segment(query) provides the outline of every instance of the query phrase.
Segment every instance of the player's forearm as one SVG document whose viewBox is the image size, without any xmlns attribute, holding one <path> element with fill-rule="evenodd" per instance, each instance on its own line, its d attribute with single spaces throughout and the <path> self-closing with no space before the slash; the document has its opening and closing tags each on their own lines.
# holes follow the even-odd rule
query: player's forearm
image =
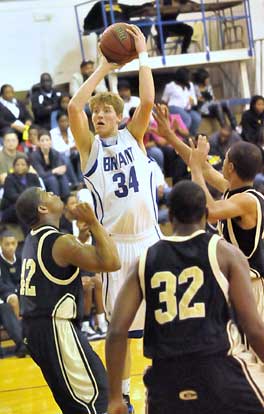
<svg viewBox="0 0 264 414">
<path fill-rule="evenodd" d="M 201 168 L 198 166 L 193 166 L 191 169 L 192 182 L 193 181 L 195 182 L 204 190 L 206 197 L 207 206 L 209 209 L 214 207 L 215 203 L 215 201 L 211 195 L 207 187 Z"/>
<path fill-rule="evenodd" d="M 224 178 L 222 174 L 216 170 L 207 162 L 204 167 L 203 170 L 203 175 L 205 179 L 208 184 L 222 193 L 224 193 L 228 187 L 228 181 Z"/>
<path fill-rule="evenodd" d="M 82 85 L 72 98 L 69 105 L 69 110 L 73 110 L 75 109 L 79 111 L 82 111 L 90 98 L 96 87 L 108 73 L 108 71 L 107 67 L 106 67 L 99 65 L 97 69 L 95 71 Z"/>
<path fill-rule="evenodd" d="M 139 94 L 141 106 L 148 107 L 149 107 L 149 111 L 151 111 L 154 104 L 155 96 L 154 82 L 151 70 L 148 66 L 141 66 L 139 72 Z"/>
<path fill-rule="evenodd" d="M 246 335 L 249 342 L 253 349 L 261 360 L 263 363 L 264 361 L 264 326 L 262 322 L 254 329 L 245 330 Z"/>
<path fill-rule="evenodd" d="M 97 256 L 103 267 L 105 271 L 114 271 L 119 270 L 121 266 L 118 251 L 115 243 L 100 223 L 96 222 L 90 227 L 90 231 L 95 239 L 95 247 Z"/>
<path fill-rule="evenodd" d="M 186 164 L 187 165 L 188 165 L 190 156 L 191 155 L 191 151 L 190 147 L 186 144 L 180 139 L 177 136 L 171 129 L 166 136 L 166 141 L 175 149 L 178 154 L 183 160 Z"/>
<path fill-rule="evenodd" d="M 112 400 L 122 398 L 122 378 L 124 369 L 126 352 L 127 348 L 127 333 L 122 334 L 113 331 L 110 324 L 110 328 L 106 340 L 105 354 L 106 356 L 106 366 L 108 375 L 109 383 L 109 399 Z"/>
</svg>

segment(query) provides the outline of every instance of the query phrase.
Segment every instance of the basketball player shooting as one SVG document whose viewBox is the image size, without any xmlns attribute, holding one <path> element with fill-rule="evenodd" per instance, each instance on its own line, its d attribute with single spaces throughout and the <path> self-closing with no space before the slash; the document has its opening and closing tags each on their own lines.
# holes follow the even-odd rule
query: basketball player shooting
<svg viewBox="0 0 264 414">
<path fill-rule="evenodd" d="M 122 118 L 123 108 L 123 102 L 119 95 L 111 93 L 100 93 L 91 98 L 93 92 L 100 81 L 117 66 L 103 58 L 97 69 L 81 87 L 71 100 L 69 106 L 70 125 L 80 154 L 82 170 L 86 184 L 92 193 L 95 211 L 99 220 L 105 227 L 117 244 L 121 261 L 121 268 L 119 272 L 103 273 L 103 291 L 106 314 L 109 321 L 112 313 L 117 294 L 127 278 L 133 273 L 138 259 L 143 250 L 155 243 L 160 237 L 157 221 L 157 208 L 155 200 L 156 186 L 152 176 L 151 162 L 147 157 L 144 150 L 143 137 L 149 123 L 150 115 L 154 102 L 154 84 L 151 70 L 148 64 L 148 58 L 145 38 L 140 29 L 135 26 L 131 25 L 127 32 L 134 39 L 135 47 L 139 60 L 139 90 L 140 104 L 127 128 L 118 131 L 118 125 Z M 130 413 L 134 412 L 129 400 L 130 376 L 130 352 L 128 343 L 127 352 L 122 384 L 122 392 Z M 129 330 L 129 338 L 142 336 L 144 320 L 144 310 L 141 306 Z M 88 100 L 92 114 L 92 120 L 96 135 L 89 130 L 87 119 L 84 108 Z"/>
</svg>

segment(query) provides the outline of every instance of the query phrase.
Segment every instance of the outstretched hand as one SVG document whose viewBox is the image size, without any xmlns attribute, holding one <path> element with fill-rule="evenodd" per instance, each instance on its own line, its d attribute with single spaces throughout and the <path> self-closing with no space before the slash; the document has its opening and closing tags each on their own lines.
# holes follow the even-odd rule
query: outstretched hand
<svg viewBox="0 0 264 414">
<path fill-rule="evenodd" d="M 91 206 L 87 203 L 78 203 L 73 210 L 73 214 L 76 220 L 85 223 L 89 226 L 91 226 L 97 222 L 97 220 L 94 212 Z"/>
<path fill-rule="evenodd" d="M 197 168 L 202 169 L 205 164 L 207 160 L 209 149 L 209 144 L 207 140 L 207 137 L 203 135 L 199 135 L 197 143 L 197 144 L 196 148 L 193 141 L 190 137 L 189 141 L 191 149 L 191 153 L 189 161 L 189 166 L 191 170 L 195 168 Z"/>
<path fill-rule="evenodd" d="M 170 126 L 169 113 L 168 108 L 163 106 L 159 104 L 155 104 L 154 106 L 154 110 L 152 114 L 154 118 L 157 123 L 157 128 L 155 132 L 160 136 L 165 138 L 166 139 L 168 135 L 172 130 Z"/>
<path fill-rule="evenodd" d="M 144 35 L 140 29 L 140 28 L 135 25 L 129 25 L 129 28 L 126 28 L 126 30 L 134 39 L 135 44 L 135 48 L 138 54 L 142 52 L 146 52 L 147 50 L 146 40 Z"/>
</svg>

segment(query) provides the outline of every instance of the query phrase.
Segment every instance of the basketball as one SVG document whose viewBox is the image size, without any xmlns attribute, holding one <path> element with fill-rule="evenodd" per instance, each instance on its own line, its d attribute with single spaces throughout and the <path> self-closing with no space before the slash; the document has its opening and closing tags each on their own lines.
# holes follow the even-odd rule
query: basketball
<svg viewBox="0 0 264 414">
<path fill-rule="evenodd" d="M 106 58 L 108 62 L 111 62 L 123 65 L 124 64 L 129 62 L 137 57 L 137 51 L 136 53 L 134 38 L 125 30 L 131 26 L 125 23 L 115 23 L 107 28 L 103 33 L 100 42 L 100 47 L 103 54 Z"/>
</svg>

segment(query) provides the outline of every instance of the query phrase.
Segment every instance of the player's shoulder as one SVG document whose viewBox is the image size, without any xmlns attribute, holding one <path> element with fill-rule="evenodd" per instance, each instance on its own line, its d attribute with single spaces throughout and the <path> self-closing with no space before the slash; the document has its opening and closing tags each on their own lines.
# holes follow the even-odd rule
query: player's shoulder
<svg viewBox="0 0 264 414">
<path fill-rule="evenodd" d="M 223 238 L 219 236 L 215 236 L 218 237 L 217 250 L 217 256 L 220 257 L 224 258 L 225 261 L 234 260 L 245 257 L 241 250 L 236 246 L 230 243 Z"/>
</svg>

